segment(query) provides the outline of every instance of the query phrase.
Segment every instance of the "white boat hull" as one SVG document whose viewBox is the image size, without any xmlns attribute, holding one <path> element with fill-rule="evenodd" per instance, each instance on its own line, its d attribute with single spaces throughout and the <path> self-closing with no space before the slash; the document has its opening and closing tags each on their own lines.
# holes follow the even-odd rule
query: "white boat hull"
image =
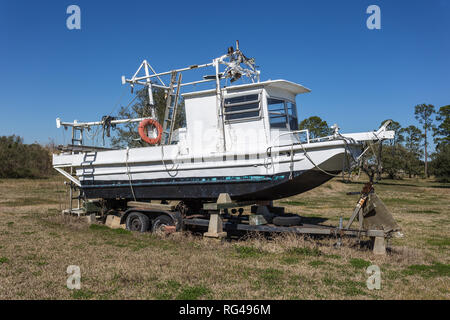
<svg viewBox="0 0 450 320">
<path fill-rule="evenodd" d="M 301 193 L 316 187 L 327 181 L 340 172 L 347 165 L 350 151 L 357 156 L 360 152 L 360 145 L 346 146 L 344 142 L 339 140 L 306 144 L 307 158 L 302 147 L 298 145 L 251 154 L 216 154 L 208 156 L 179 157 L 175 146 L 154 147 L 120 150 L 95 152 L 73 155 L 54 155 L 54 167 L 71 166 L 75 168 L 83 191 L 87 198 L 122 199 L 148 200 L 153 199 L 188 199 L 207 200 L 216 199 L 220 193 L 229 193 L 232 198 L 238 200 L 274 200 Z"/>
</svg>

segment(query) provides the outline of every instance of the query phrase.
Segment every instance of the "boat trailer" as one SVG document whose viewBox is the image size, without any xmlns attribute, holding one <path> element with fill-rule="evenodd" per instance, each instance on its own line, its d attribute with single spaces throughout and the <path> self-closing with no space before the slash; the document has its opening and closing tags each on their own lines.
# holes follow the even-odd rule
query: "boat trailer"
<svg viewBox="0 0 450 320">
<path fill-rule="evenodd" d="M 230 232 L 238 231 L 245 232 L 286 233 L 291 233 L 315 236 L 331 236 L 337 239 L 336 245 L 340 246 L 342 237 L 346 236 L 359 237 L 370 237 L 374 254 L 386 254 L 386 240 L 393 236 L 400 228 L 384 204 L 374 191 L 372 183 L 367 183 L 360 194 L 360 197 L 350 218 L 344 228 L 342 216 L 338 227 L 318 224 L 296 223 L 301 220 L 298 215 L 284 214 L 284 208 L 261 204 L 251 207 L 255 215 L 240 216 L 236 217 L 229 215 L 228 210 L 232 208 L 241 207 L 250 204 L 231 201 L 226 194 L 221 194 L 217 202 L 204 204 L 204 209 L 210 212 L 210 219 L 184 219 L 183 224 L 190 226 L 199 226 L 208 227 L 208 232 L 204 233 L 204 237 L 215 238 L 223 238 Z M 353 222 L 358 221 L 358 228 L 352 228 Z"/>
<path fill-rule="evenodd" d="M 313 236 L 327 236 L 337 239 L 336 246 L 340 246 L 342 237 L 370 238 L 374 253 L 382 255 L 386 253 L 387 240 L 394 236 L 401 236 L 400 228 L 387 208 L 375 192 L 372 182 L 365 184 L 361 192 L 347 193 L 360 195 L 353 212 L 345 225 L 342 216 L 337 226 L 304 223 L 299 215 L 293 214 L 286 214 L 283 207 L 274 207 L 272 201 L 264 201 L 234 202 L 227 193 L 220 194 L 216 202 L 207 202 L 193 210 L 181 201 L 159 202 L 161 203 L 149 202 L 129 201 L 124 203 L 119 200 L 114 204 L 109 204 L 107 209 L 103 199 L 93 199 L 85 200 L 83 207 L 64 210 L 63 214 L 86 216 L 89 223 L 102 222 L 113 228 L 120 228 L 142 232 L 169 233 L 186 230 L 198 230 L 205 231 L 202 237 L 220 240 L 238 234 L 256 232 L 268 234 L 275 234 L 288 233 Z M 243 214 L 243 207 L 251 206 L 251 214 Z"/>
</svg>

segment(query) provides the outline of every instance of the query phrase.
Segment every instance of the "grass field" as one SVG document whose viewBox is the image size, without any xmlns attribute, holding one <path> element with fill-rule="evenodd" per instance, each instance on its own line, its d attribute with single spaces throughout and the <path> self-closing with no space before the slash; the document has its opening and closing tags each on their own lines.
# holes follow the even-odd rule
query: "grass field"
<svg viewBox="0 0 450 320">
<path fill-rule="evenodd" d="M 405 236 L 390 242 L 390 250 L 387 256 L 375 256 L 369 249 L 362 247 L 353 239 L 345 240 L 342 248 L 333 247 L 334 240 L 326 239 L 318 241 L 292 236 L 276 237 L 270 241 L 253 235 L 246 240 L 219 243 L 186 233 L 182 233 L 159 237 L 149 234 L 139 234 L 120 229 L 113 230 L 100 225 L 88 225 L 75 218 L 61 216 L 60 211 L 65 189 L 60 178 L 54 178 L 47 180 L 0 180 L 0 299 L 450 299 L 450 254 L 450 186 L 430 181 L 406 179 L 401 181 L 383 180 L 375 189 L 393 214 Z M 307 193 L 276 202 L 291 212 L 336 225 L 340 215 L 348 220 L 358 196 L 345 196 L 347 191 L 360 191 L 363 182 L 345 183 L 335 179 Z M 66 286 L 67 276 L 66 270 L 69 265 L 78 265 L 81 269 L 81 290 L 69 290 Z M 381 268 L 381 290 L 368 290 L 366 268 L 374 263 Z"/>
</svg>

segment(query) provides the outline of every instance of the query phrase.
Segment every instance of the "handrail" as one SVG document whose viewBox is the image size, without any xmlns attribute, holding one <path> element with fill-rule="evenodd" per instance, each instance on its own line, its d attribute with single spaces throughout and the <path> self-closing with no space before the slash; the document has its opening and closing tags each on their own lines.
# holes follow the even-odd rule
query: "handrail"
<svg viewBox="0 0 450 320">
<path fill-rule="evenodd" d="M 289 135 L 294 134 L 301 133 L 305 132 L 307 137 L 307 144 L 311 143 L 310 142 L 309 135 L 309 130 L 307 129 L 301 129 L 303 130 L 299 130 L 284 132 L 278 135 L 277 139 L 273 141 L 272 142 L 272 143 L 277 140 L 282 136 L 285 135 Z"/>
</svg>

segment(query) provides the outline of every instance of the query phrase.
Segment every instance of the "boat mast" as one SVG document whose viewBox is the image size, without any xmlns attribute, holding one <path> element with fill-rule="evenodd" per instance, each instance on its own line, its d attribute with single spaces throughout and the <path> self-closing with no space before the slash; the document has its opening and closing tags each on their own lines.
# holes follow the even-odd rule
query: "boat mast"
<svg viewBox="0 0 450 320">
<path fill-rule="evenodd" d="M 154 119 L 156 118 L 156 114 L 155 109 L 152 88 L 152 84 L 149 78 L 146 79 L 148 95 L 149 100 L 150 112 L 151 117 Z M 144 65 L 145 73 L 147 77 L 149 76 L 148 64 L 146 60 L 145 59 L 143 63 Z"/>
</svg>

